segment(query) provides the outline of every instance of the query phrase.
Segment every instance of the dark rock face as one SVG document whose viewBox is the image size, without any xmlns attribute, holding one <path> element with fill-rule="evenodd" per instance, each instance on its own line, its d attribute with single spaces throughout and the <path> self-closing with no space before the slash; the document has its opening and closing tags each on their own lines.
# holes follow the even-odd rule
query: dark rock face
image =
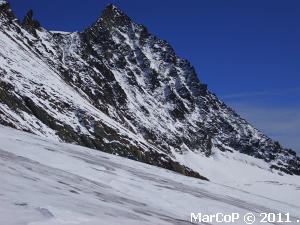
<svg viewBox="0 0 300 225">
<path fill-rule="evenodd" d="M 36 29 L 39 29 L 41 26 L 39 22 L 40 21 L 38 21 L 34 19 L 33 18 L 33 10 L 29 10 L 23 20 L 22 25 L 25 29 L 31 33 L 36 36 Z"/>
<path fill-rule="evenodd" d="M 8 2 L 4 1 L 3 1 L 1 5 L 0 3 L 0 15 L 3 19 L 4 18 L 6 19 L 2 21 L 3 23 L 6 22 L 12 22 L 13 19 L 15 19 L 15 17 L 12 11 Z"/>
<path fill-rule="evenodd" d="M 292 150 L 285 149 L 250 125 L 222 102 L 199 80 L 195 70 L 189 62 L 178 57 L 171 46 L 148 32 L 144 26 L 136 24 L 126 15 L 111 4 L 104 10 L 101 17 L 90 27 L 80 33 L 56 33 L 45 31 L 33 17 L 33 12 L 29 11 L 21 25 L 17 22 L 8 6 L 3 5 L 1 11 L 0 44 L 5 47 L 0 50 L 0 57 L 3 63 L 0 67 L 0 123 L 44 136 L 78 144 L 172 170 L 190 176 L 206 179 L 177 160 L 178 155 L 194 152 L 209 157 L 217 151 L 237 151 L 263 160 L 269 163 L 271 168 L 290 174 L 300 175 L 300 160 Z"/>
</svg>

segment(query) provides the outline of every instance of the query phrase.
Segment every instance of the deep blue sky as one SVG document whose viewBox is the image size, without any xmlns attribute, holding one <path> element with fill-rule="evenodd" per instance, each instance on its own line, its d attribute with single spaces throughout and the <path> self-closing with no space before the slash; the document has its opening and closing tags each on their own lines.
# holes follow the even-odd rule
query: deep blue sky
<svg viewBox="0 0 300 225">
<path fill-rule="evenodd" d="M 134 21 L 146 25 L 151 32 L 170 43 L 179 55 L 190 60 L 195 67 L 201 80 L 208 84 L 209 88 L 258 128 L 262 130 L 288 147 L 292 147 L 300 152 L 300 0 L 253 0 L 249 1 L 237 0 L 186 0 L 182 1 L 160 0 L 143 1 L 133 0 L 113 0 L 109 1 L 91 0 L 10 0 L 13 9 L 19 18 L 22 18 L 27 10 L 33 8 L 36 17 L 44 27 L 52 30 L 73 31 L 81 31 L 97 19 L 107 4 L 113 3 L 129 15 Z"/>
</svg>

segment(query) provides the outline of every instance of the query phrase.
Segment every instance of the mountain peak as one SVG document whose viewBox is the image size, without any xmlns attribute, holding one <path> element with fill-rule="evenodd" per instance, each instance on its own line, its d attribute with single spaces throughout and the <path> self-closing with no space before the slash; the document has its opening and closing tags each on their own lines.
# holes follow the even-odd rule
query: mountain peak
<svg viewBox="0 0 300 225">
<path fill-rule="evenodd" d="M 35 20 L 33 17 L 33 11 L 31 8 L 26 14 L 24 18 L 22 23 L 23 27 L 27 28 L 25 29 L 34 34 L 35 34 L 35 30 L 40 28 L 41 27 L 39 21 Z"/>
<path fill-rule="evenodd" d="M 300 159 L 295 152 L 285 149 L 249 124 L 208 90 L 206 86 L 199 81 L 195 70 L 189 62 L 178 57 L 173 49 L 167 42 L 149 34 L 145 28 L 137 24 L 114 5 L 108 5 L 94 25 L 83 32 L 59 36 L 51 35 L 44 29 L 40 28 L 34 19 L 33 10 L 28 12 L 21 26 L 9 16 L 9 4 L 0 6 L 1 27 L 0 25 L 1 43 L 0 55 L 5 55 L 1 59 L 0 78 L 0 124 L 9 126 L 41 135 L 94 148 L 172 170 L 188 176 L 199 177 L 197 159 L 189 161 L 190 156 L 195 157 L 210 156 L 217 154 L 243 153 L 260 160 L 258 165 L 265 165 L 264 168 L 277 170 L 289 174 L 300 175 Z M 35 39 L 28 37 L 28 31 L 35 35 Z"/>
<path fill-rule="evenodd" d="M 123 12 L 117 7 L 115 5 L 111 4 L 109 4 L 102 12 L 100 19 L 100 22 L 107 26 L 124 26 L 128 25 L 131 21 L 131 19 Z"/>
<path fill-rule="evenodd" d="M 112 4 L 109 4 L 106 6 L 104 10 L 108 10 L 116 12 L 122 13 L 121 10 L 118 9 L 118 7 L 111 3 Z"/>
<path fill-rule="evenodd" d="M 7 1 L 3 0 L 0 0 L 0 15 L 1 15 L 6 18 L 9 19 L 10 22 L 11 20 L 15 19 L 15 17 L 11 9 L 10 5 Z"/>
<path fill-rule="evenodd" d="M 110 5 L 107 5 L 103 11 L 103 14 L 108 13 L 112 15 L 118 16 L 121 15 L 125 15 L 118 7 L 112 4 L 108 4 Z"/>
</svg>

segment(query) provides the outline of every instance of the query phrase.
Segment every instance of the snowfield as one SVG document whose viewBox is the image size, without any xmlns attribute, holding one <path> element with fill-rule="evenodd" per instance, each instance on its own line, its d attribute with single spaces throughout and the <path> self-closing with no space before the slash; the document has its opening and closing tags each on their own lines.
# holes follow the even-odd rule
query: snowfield
<svg viewBox="0 0 300 225">
<path fill-rule="evenodd" d="M 258 216 L 260 212 L 290 213 L 292 222 L 288 224 L 297 224 L 295 220 L 300 219 L 300 181 L 298 176 L 280 175 L 265 168 L 263 161 L 235 153 L 224 155 L 217 155 L 213 158 L 202 160 L 200 155 L 186 155 L 180 160 L 197 160 L 199 167 L 194 169 L 207 173 L 212 182 L 202 181 L 198 179 L 186 177 L 167 170 L 79 146 L 61 143 L 43 138 L 37 136 L 1 126 L 0 131 L 0 225 L 56 225 L 69 224 L 92 225 L 135 225 L 190 224 L 190 212 L 210 214 L 217 213 L 238 213 L 242 215 L 251 212 Z M 244 224 L 241 217 L 235 224 Z"/>
</svg>

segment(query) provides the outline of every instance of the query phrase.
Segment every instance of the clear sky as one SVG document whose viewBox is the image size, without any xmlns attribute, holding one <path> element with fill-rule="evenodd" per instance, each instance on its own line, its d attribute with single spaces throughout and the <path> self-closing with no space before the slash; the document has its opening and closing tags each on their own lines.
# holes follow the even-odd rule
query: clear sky
<svg viewBox="0 0 300 225">
<path fill-rule="evenodd" d="M 22 18 L 28 9 L 33 8 L 36 17 L 45 28 L 53 30 L 70 31 L 81 31 L 97 19 L 106 5 L 112 3 L 119 7 L 135 21 L 148 27 L 149 31 L 161 38 L 167 40 L 181 57 L 188 59 L 195 67 L 201 80 L 208 84 L 210 90 L 216 94 L 251 123 L 273 138 L 280 141 L 285 147 L 291 147 L 300 152 L 300 0 L 256 0 L 246 1 L 240 0 L 150 0 L 84 0 L 9 0 L 13 9 L 19 18 Z"/>
</svg>

